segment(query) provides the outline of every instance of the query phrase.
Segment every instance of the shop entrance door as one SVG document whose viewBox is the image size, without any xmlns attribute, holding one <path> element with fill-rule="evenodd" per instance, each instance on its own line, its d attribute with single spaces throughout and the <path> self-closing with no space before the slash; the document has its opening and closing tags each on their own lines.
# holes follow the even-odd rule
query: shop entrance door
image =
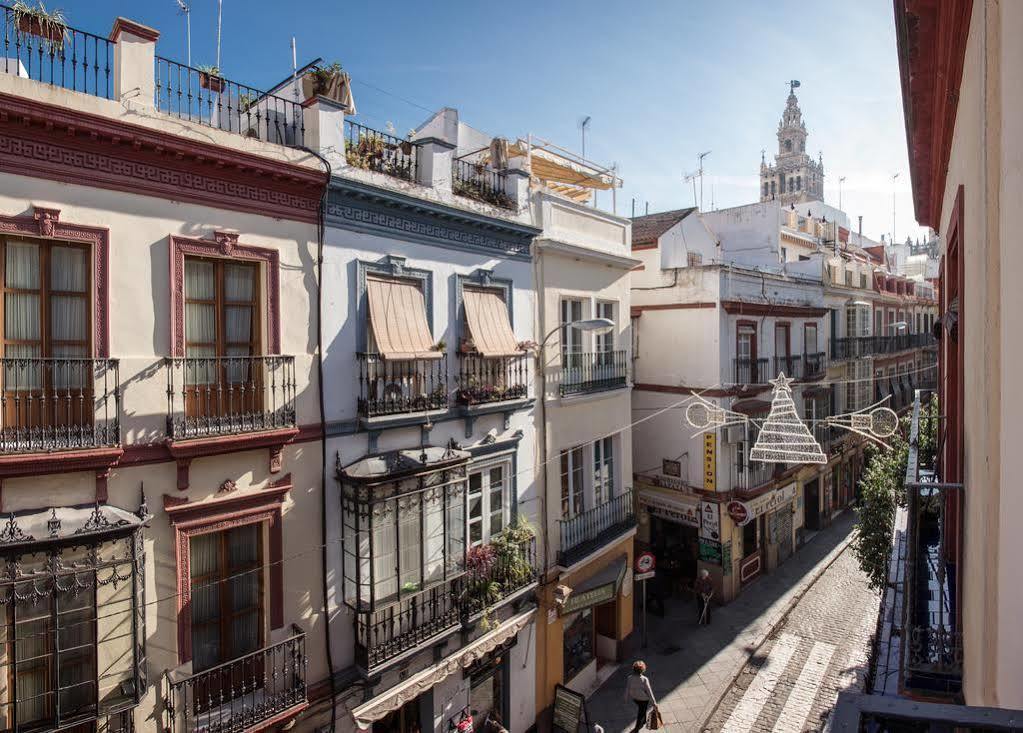
<svg viewBox="0 0 1023 733">
<path fill-rule="evenodd" d="M 818 531 L 820 528 L 820 502 L 819 479 L 814 479 L 804 485 L 804 500 L 803 504 L 804 516 L 804 526 L 807 531 Z"/>
</svg>

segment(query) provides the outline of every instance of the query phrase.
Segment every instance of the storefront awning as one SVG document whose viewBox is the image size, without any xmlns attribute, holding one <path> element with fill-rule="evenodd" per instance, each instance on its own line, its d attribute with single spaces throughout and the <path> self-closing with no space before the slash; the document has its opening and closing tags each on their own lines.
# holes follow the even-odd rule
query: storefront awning
<svg viewBox="0 0 1023 733">
<path fill-rule="evenodd" d="M 468 328 L 476 351 L 484 357 L 499 357 L 514 356 L 520 353 L 509 319 L 507 305 L 496 292 L 489 290 L 467 288 L 463 289 L 463 300 Z"/>
<path fill-rule="evenodd" d="M 433 348 L 433 340 L 426 314 L 425 300 L 421 289 L 409 281 L 368 278 L 367 283 L 370 323 L 377 351 L 382 358 L 393 360 L 428 359 L 440 359 L 444 355 Z"/>
<path fill-rule="evenodd" d="M 623 554 L 604 568 L 572 588 L 572 593 L 561 608 L 561 615 L 565 615 L 613 600 L 618 595 L 628 567 L 628 556 Z"/>
<path fill-rule="evenodd" d="M 493 631 L 488 633 L 460 650 L 351 711 L 359 730 L 369 730 L 375 721 L 380 720 L 409 701 L 414 699 L 451 675 L 471 666 L 484 656 L 504 643 L 532 621 L 536 613 L 535 608 L 511 618 Z"/>
</svg>

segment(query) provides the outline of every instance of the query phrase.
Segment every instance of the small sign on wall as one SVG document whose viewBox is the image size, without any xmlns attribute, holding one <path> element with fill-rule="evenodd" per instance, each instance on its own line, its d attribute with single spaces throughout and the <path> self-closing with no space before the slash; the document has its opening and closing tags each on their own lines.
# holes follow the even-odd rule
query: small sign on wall
<svg viewBox="0 0 1023 733">
<path fill-rule="evenodd" d="M 704 489 L 708 491 L 716 491 L 716 432 L 709 432 L 704 434 Z"/>
<path fill-rule="evenodd" d="M 701 502 L 701 520 L 699 538 L 720 541 L 720 506 L 718 503 L 705 500 Z"/>
<path fill-rule="evenodd" d="M 681 462 L 678 460 L 662 459 L 662 472 L 665 476 L 676 477 L 681 477 Z"/>
</svg>

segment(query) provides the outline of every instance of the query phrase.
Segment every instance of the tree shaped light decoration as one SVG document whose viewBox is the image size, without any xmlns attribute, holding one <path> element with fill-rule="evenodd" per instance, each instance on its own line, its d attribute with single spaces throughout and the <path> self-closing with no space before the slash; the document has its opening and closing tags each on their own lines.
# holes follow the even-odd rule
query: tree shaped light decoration
<svg viewBox="0 0 1023 733">
<path fill-rule="evenodd" d="M 714 429 L 747 423 L 748 419 L 746 415 L 722 408 L 697 395 L 693 395 L 694 401 L 687 406 L 685 413 L 686 422 L 697 431 L 693 437 Z"/>
<path fill-rule="evenodd" d="M 790 385 L 793 380 L 780 373 L 776 379 L 770 381 L 774 388 L 770 411 L 760 430 L 759 435 L 749 457 L 751 461 L 785 463 L 826 463 L 827 459 L 820 446 L 806 425 L 797 414 Z"/>
<path fill-rule="evenodd" d="M 885 448 L 889 447 L 884 439 L 891 437 L 899 427 L 899 416 L 891 409 L 886 406 L 881 406 L 890 398 L 887 396 L 880 401 L 858 411 L 827 417 L 824 422 L 830 426 L 847 430 L 863 436 Z"/>
</svg>

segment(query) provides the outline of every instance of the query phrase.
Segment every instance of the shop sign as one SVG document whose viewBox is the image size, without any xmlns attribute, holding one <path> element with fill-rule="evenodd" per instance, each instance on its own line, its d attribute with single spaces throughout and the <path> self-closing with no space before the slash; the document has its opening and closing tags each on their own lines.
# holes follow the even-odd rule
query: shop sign
<svg viewBox="0 0 1023 733">
<path fill-rule="evenodd" d="M 677 460 L 666 459 L 662 459 L 662 473 L 666 476 L 674 477 L 678 478 L 681 477 L 681 462 Z"/>
<path fill-rule="evenodd" d="M 553 727 L 555 731 L 561 731 L 565 733 L 577 733 L 583 720 L 584 714 L 585 697 L 581 694 L 573 691 L 559 683 L 556 687 L 553 710 Z"/>
<path fill-rule="evenodd" d="M 709 432 L 704 434 L 704 489 L 708 491 L 712 491 L 716 490 L 716 432 Z"/>
<path fill-rule="evenodd" d="M 650 474 L 639 474 L 642 480 L 655 486 L 681 492 L 689 492 L 689 488 L 684 479 L 668 475 Z"/>
<path fill-rule="evenodd" d="M 726 511 L 737 526 L 743 526 L 749 522 L 753 517 L 749 507 L 744 501 L 732 500 L 726 506 Z"/>
<path fill-rule="evenodd" d="M 617 594 L 616 583 L 612 582 L 580 593 L 571 595 L 563 605 L 561 613 L 565 615 L 613 600 Z"/>
<path fill-rule="evenodd" d="M 687 503 L 681 503 L 663 498 L 656 495 L 644 492 L 640 494 L 640 502 L 651 516 L 658 516 L 667 520 L 698 528 L 700 524 L 699 510 L 698 505 L 695 501 L 691 504 Z"/>
<path fill-rule="evenodd" d="M 756 498 L 746 503 L 750 513 L 750 518 L 755 518 L 767 513 L 773 511 L 790 502 L 795 498 L 797 491 L 797 487 L 795 481 L 781 488 Z"/>
<path fill-rule="evenodd" d="M 718 503 L 705 500 L 701 502 L 701 517 L 699 538 L 720 541 L 720 506 Z"/>
<path fill-rule="evenodd" d="M 711 540 L 699 539 L 699 560 L 717 565 L 722 564 L 722 546 L 720 542 Z"/>
</svg>

